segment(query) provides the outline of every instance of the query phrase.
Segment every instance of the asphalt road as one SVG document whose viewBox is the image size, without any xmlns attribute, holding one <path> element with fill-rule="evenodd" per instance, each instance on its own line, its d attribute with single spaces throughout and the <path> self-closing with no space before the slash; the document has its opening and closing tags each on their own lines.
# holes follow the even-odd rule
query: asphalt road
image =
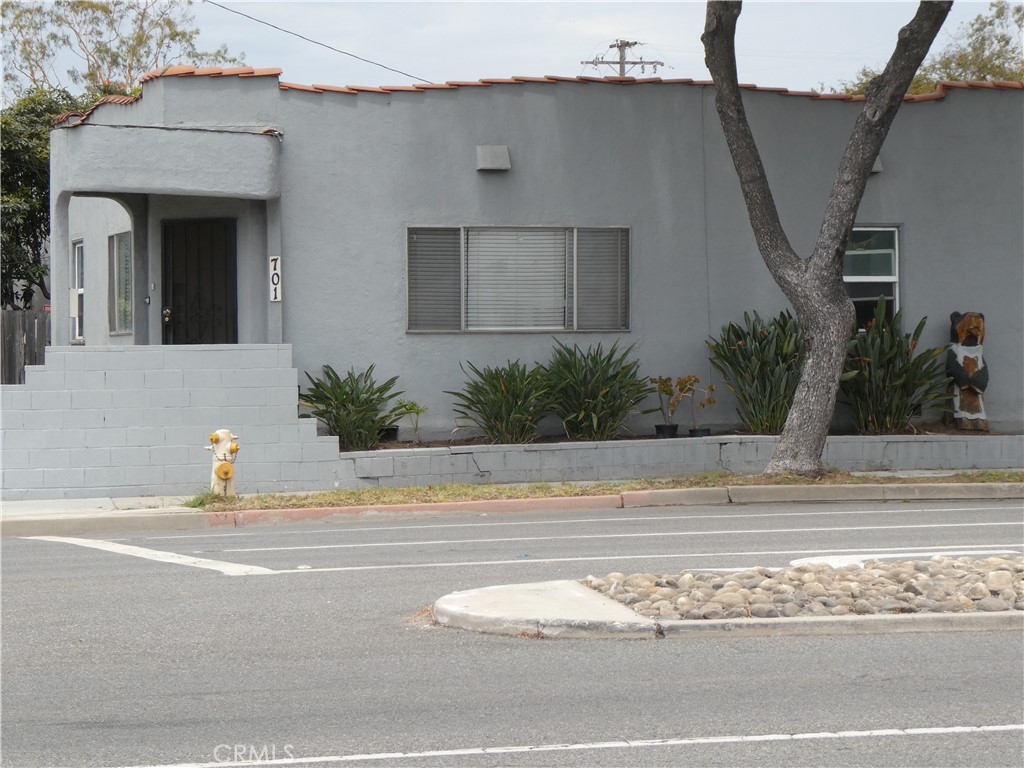
<svg viewBox="0 0 1024 768">
<path fill-rule="evenodd" d="M 198 533 L 73 537 L 110 543 L 97 550 L 66 541 L 6 539 L 2 543 L 2 765 L 8 766 L 155 766 L 177 764 L 242 765 L 255 758 L 276 759 L 279 765 L 556 766 L 980 766 L 1024 766 L 1024 638 L 1012 631 L 653 641 L 525 640 L 430 627 L 416 613 L 447 592 L 482 586 L 624 572 L 781 565 L 816 554 L 1024 551 L 1024 517 L 1020 502 L 961 502 L 700 507 L 492 515 L 384 516 Z M 148 559 L 153 551 L 197 559 L 193 565 Z M 269 571 L 252 575 L 224 575 L 239 565 Z"/>
</svg>

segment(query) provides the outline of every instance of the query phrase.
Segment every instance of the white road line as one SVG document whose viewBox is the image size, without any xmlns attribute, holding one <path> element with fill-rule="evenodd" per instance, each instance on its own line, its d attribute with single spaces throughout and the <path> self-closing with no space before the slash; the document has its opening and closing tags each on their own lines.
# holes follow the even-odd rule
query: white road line
<svg viewBox="0 0 1024 768">
<path fill-rule="evenodd" d="M 854 731 L 819 732 L 788 734 L 760 734 L 750 735 L 605 741 L 601 742 L 480 747 L 409 752 L 397 752 L 299 757 L 246 760 L 221 760 L 212 762 L 125 766 L 119 768 L 246 768 L 252 766 L 296 766 L 346 762 L 361 762 L 381 760 L 407 760 L 415 758 L 444 758 L 544 752 L 583 751 L 605 749 L 630 749 L 767 742 L 824 740 L 958 734 L 983 734 L 1024 730 L 1024 724 L 959 726 L 898 729 L 894 728 Z"/>
<path fill-rule="evenodd" d="M 865 549 L 841 549 L 829 550 L 816 549 L 810 550 L 753 551 L 737 552 L 652 554 L 647 553 L 555 558 L 539 558 L 527 557 L 509 560 L 442 562 L 311 568 L 282 569 L 276 572 L 282 574 L 414 569 L 419 568 L 439 568 L 502 565 L 526 565 L 543 563 L 667 559 L 685 560 L 689 559 L 727 557 L 778 555 L 843 553 L 862 553 Z M 973 545 L 979 548 L 1005 550 L 1016 554 L 1020 552 L 1020 544 L 983 544 Z M 933 547 L 927 546 L 921 547 L 935 554 L 943 554 L 949 550 L 958 551 L 964 545 L 940 545 Z M 872 553 L 896 552 L 906 547 L 893 548 L 872 548 Z"/>
<path fill-rule="evenodd" d="M 823 512 L 766 512 L 751 514 L 711 514 L 613 517 L 520 521 L 511 521 L 382 526 L 337 526 L 327 529 L 316 529 L 306 528 L 291 530 L 234 531 L 229 533 L 214 533 L 133 537 L 149 540 L 166 540 L 264 536 L 270 533 L 277 535 L 304 535 L 326 533 L 389 531 L 452 528 L 583 524 L 594 523 L 643 522 L 677 520 L 730 519 L 784 517 L 821 517 L 859 515 L 893 514 L 896 508 L 890 508 Z M 932 508 L 928 507 L 910 508 L 900 506 L 898 510 L 900 514 L 932 512 L 1022 511 L 1021 505 L 1017 505 Z M 113 541 L 129 540 L 126 538 L 118 538 Z"/>
<path fill-rule="evenodd" d="M 100 540 L 52 536 L 24 537 L 37 540 L 69 544 L 166 563 L 215 570 L 227 575 L 237 575 L 242 576 L 275 574 L 277 571 L 261 567 L 193 557 L 176 553 L 156 550 Z"/>
<path fill-rule="evenodd" d="M 405 542 L 378 542 L 246 548 L 233 548 L 220 550 L 224 552 L 266 552 L 387 547 L 491 543 L 509 543 L 572 540 L 644 538 L 657 538 L 720 535 L 755 534 L 784 534 L 788 533 L 905 530 L 943 528 L 1005 527 L 1024 525 L 1024 521 L 1006 522 L 958 523 L 877 526 L 850 526 L 774 529 L 764 529 L 658 532 L 574 535 L 541 537 L 519 537 L 453 540 L 421 540 Z"/>
</svg>

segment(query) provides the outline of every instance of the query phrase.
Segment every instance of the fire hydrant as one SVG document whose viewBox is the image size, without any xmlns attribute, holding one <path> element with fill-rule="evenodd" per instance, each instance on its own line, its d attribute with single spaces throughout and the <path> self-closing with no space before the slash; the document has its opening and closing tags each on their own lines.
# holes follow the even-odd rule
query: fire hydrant
<svg viewBox="0 0 1024 768">
<path fill-rule="evenodd" d="M 209 444 L 205 449 L 212 452 L 211 492 L 229 497 L 235 497 L 234 462 L 240 446 L 234 441 L 240 439 L 228 429 L 219 429 L 209 435 Z"/>
</svg>

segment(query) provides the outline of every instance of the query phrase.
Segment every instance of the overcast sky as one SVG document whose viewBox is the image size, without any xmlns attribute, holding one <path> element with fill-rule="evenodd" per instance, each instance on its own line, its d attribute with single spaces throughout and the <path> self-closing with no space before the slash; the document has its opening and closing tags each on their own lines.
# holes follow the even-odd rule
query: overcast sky
<svg viewBox="0 0 1024 768">
<path fill-rule="evenodd" d="M 704 24 L 704 2 L 450 2 L 239 2 L 217 0 L 221 5 L 401 72 L 394 72 L 318 46 L 206 2 L 197 1 L 193 8 L 203 47 L 210 49 L 224 42 L 234 54 L 244 52 L 247 65 L 283 68 L 282 80 L 304 84 L 357 85 L 392 85 L 514 76 L 617 74 L 617 67 L 589 67 L 579 62 L 597 57 L 617 61 L 618 54 L 608 46 L 619 38 L 642 43 L 628 52 L 630 60 L 662 61 L 655 74 L 665 78 L 708 79 L 699 38 Z M 740 18 L 737 37 L 740 81 L 803 91 L 852 78 L 862 65 L 882 66 L 892 52 L 898 30 L 913 17 L 916 2 L 746 2 Z M 988 2 L 957 2 L 934 46 L 938 51 L 959 24 L 987 11 Z M 632 76 L 651 76 L 652 66 L 632 68 Z"/>
</svg>

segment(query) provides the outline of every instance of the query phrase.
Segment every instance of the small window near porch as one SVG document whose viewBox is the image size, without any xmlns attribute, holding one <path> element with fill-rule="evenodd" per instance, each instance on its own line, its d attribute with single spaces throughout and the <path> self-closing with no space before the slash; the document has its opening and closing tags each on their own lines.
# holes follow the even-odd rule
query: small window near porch
<svg viewBox="0 0 1024 768">
<path fill-rule="evenodd" d="M 108 237 L 109 272 L 109 304 L 108 311 L 110 332 L 114 334 L 129 333 L 133 330 L 132 271 L 131 232 L 122 232 Z"/>
<path fill-rule="evenodd" d="M 72 245 L 70 270 L 69 312 L 70 320 L 70 338 L 73 343 L 84 343 L 84 241 L 74 241 Z"/>
<path fill-rule="evenodd" d="M 899 309 L 898 274 L 898 230 L 894 228 L 855 228 L 851 234 L 845 255 L 843 273 L 848 293 L 855 307 L 857 328 L 864 331 L 874 315 L 874 309 L 879 297 L 885 297 L 887 318 L 891 319 Z"/>
</svg>

